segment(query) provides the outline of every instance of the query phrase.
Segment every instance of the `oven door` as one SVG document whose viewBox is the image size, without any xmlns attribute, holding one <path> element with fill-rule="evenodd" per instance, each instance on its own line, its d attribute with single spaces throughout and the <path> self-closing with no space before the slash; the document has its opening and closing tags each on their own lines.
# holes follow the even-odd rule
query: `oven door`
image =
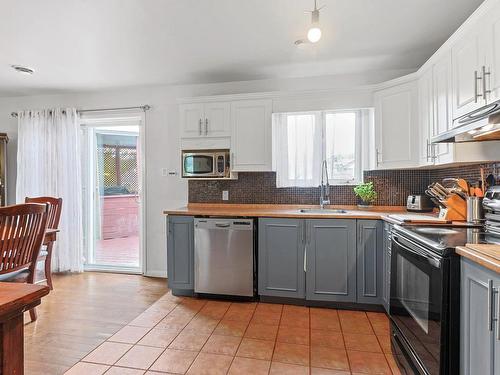
<svg viewBox="0 0 500 375">
<path fill-rule="evenodd" d="M 407 354 L 414 362 L 415 367 L 422 369 L 422 373 L 435 374 L 440 373 L 443 308 L 443 274 L 442 259 L 424 247 L 409 238 L 404 237 L 394 232 L 392 242 L 391 273 L 391 286 L 390 313 L 393 324 L 397 327 L 410 350 Z"/>
<path fill-rule="evenodd" d="M 206 153 L 207 154 L 195 153 L 183 153 L 183 177 L 210 177 L 216 175 L 216 164 L 214 158 L 214 154 Z"/>
</svg>

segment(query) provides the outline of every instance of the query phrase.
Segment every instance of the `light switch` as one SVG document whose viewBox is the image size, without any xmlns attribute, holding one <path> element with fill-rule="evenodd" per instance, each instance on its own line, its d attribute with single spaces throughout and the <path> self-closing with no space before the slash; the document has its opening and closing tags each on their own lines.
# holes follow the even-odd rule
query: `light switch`
<svg viewBox="0 0 500 375">
<path fill-rule="evenodd" d="M 229 200 L 229 192 L 227 190 L 223 190 L 225 191 L 222 191 L 222 200 L 226 201 Z"/>
</svg>

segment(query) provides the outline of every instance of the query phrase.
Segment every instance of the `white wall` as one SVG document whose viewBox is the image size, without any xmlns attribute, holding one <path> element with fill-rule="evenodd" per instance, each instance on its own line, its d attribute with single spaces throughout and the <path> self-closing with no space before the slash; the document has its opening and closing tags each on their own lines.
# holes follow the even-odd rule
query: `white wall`
<svg viewBox="0 0 500 375">
<path fill-rule="evenodd" d="M 165 168 L 179 170 L 180 162 L 178 116 L 177 99 L 186 97 L 225 94 L 278 91 L 283 91 L 283 96 L 274 101 L 275 110 L 299 110 L 306 102 L 309 109 L 326 109 L 372 107 L 371 89 L 360 86 L 381 82 L 394 77 L 400 72 L 388 72 L 361 76 L 323 77 L 299 79 L 269 80 L 171 87 L 167 86 L 158 86 L 131 88 L 120 90 L 98 92 L 0 98 L 0 132 L 6 132 L 11 140 L 8 146 L 8 203 L 15 203 L 15 178 L 17 143 L 17 120 L 9 116 L 11 112 L 26 109 L 35 109 L 55 107 L 73 107 L 84 109 L 133 106 L 148 104 L 153 108 L 146 114 L 146 123 L 147 227 L 146 274 L 153 276 L 166 276 L 165 218 L 161 211 L 167 208 L 174 208 L 187 204 L 187 182 L 177 177 L 161 177 L 161 169 Z M 292 94 L 303 90 L 330 90 L 316 93 Z M 358 85 L 361 89 L 351 89 Z M 352 87 L 344 91 L 342 87 Z"/>
</svg>

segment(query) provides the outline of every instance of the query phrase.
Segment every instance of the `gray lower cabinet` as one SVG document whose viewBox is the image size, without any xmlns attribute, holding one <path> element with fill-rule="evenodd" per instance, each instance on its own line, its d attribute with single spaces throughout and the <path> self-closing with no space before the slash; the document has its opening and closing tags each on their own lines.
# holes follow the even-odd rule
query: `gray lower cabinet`
<svg viewBox="0 0 500 375">
<path fill-rule="evenodd" d="M 194 218 L 191 216 L 167 216 L 167 259 L 168 285 L 171 290 L 194 290 Z"/>
<path fill-rule="evenodd" d="M 305 298 L 304 247 L 304 220 L 296 219 L 279 219 L 265 218 L 259 219 L 258 230 L 258 290 L 260 295 L 267 296 L 299 298 Z"/>
<path fill-rule="evenodd" d="M 378 220 L 357 220 L 357 227 L 357 303 L 382 304 L 383 282 L 383 233 L 382 222 Z"/>
<path fill-rule="evenodd" d="M 306 300 L 352 302 L 356 301 L 356 220 L 326 219 L 306 220 L 306 243 L 305 247 L 306 261 Z"/>
<path fill-rule="evenodd" d="M 500 305 L 499 299 L 500 281 L 500 275 L 462 257 L 461 266 L 461 331 L 460 370 L 462 375 L 471 375 L 476 374 L 487 375 L 500 374 L 500 322 L 498 321 Z"/>
<path fill-rule="evenodd" d="M 389 313 L 390 301 L 390 292 L 391 270 L 391 249 L 392 233 L 392 229 L 393 225 L 389 223 L 385 222 L 383 225 L 384 228 L 383 233 L 383 281 L 382 298 L 384 307 L 387 313 Z"/>
</svg>

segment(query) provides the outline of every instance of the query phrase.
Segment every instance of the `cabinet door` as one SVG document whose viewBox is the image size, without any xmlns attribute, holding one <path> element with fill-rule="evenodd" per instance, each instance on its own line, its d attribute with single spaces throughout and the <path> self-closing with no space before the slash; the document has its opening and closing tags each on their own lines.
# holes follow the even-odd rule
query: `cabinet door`
<svg viewBox="0 0 500 375">
<path fill-rule="evenodd" d="M 499 296 L 495 295 L 490 285 L 490 280 L 494 283 L 499 284 L 499 276 L 466 259 L 462 258 L 461 267 L 461 351 L 460 355 L 461 361 L 460 369 L 462 375 L 478 374 L 489 375 L 498 374 L 494 370 L 495 346 L 494 323 L 491 327 L 488 320 L 492 318 L 492 311 L 487 307 L 489 306 L 488 299 L 491 299 L 494 306 L 493 300 Z"/>
<path fill-rule="evenodd" d="M 355 302 L 356 298 L 356 220 L 320 219 L 306 221 L 306 248 L 305 252 L 306 262 L 306 298 L 309 300 Z"/>
<path fill-rule="evenodd" d="M 423 74 L 418 83 L 419 93 L 419 135 L 420 144 L 419 153 L 419 157 L 420 165 L 428 165 L 433 164 L 430 141 L 434 125 L 434 119 L 433 86 L 433 70 L 431 68 Z"/>
<path fill-rule="evenodd" d="M 304 229 L 305 221 L 296 219 L 259 219 L 258 232 L 258 286 L 259 294 L 265 296 L 270 296 L 300 298 L 305 298 L 304 246 Z"/>
<path fill-rule="evenodd" d="M 168 216 L 167 231 L 167 259 L 168 285 L 171 290 L 194 290 L 194 219 L 190 216 Z"/>
<path fill-rule="evenodd" d="M 418 165 L 419 161 L 419 152 L 418 109 L 418 91 L 417 82 L 415 81 L 377 92 L 375 96 L 375 125 L 377 150 L 376 161 L 377 169 L 410 167 Z"/>
<path fill-rule="evenodd" d="M 388 223 L 384 223 L 383 246 L 383 293 L 382 297 L 384 306 L 388 314 L 389 313 L 390 301 L 390 293 L 391 257 L 392 225 Z"/>
<path fill-rule="evenodd" d="M 489 103 L 500 99 L 500 3 L 488 16 L 489 18 L 486 24 L 485 30 L 483 34 L 483 37 L 485 44 L 484 50 L 486 54 L 486 71 L 490 73 L 485 82 L 487 90 L 492 91 L 487 96 L 487 100 Z"/>
<path fill-rule="evenodd" d="M 484 100 L 478 96 L 481 90 L 481 81 L 475 78 L 475 73 L 480 77 L 479 35 L 476 33 L 471 33 L 458 42 L 452 49 L 453 71 L 453 117 L 456 118 L 484 105 Z"/>
<path fill-rule="evenodd" d="M 382 304 L 383 265 L 382 232 L 382 222 L 378 220 L 358 220 L 357 227 L 357 303 L 363 303 Z"/>
<path fill-rule="evenodd" d="M 194 103 L 192 104 L 184 104 L 179 106 L 180 110 L 181 138 L 195 138 L 205 136 L 204 129 L 204 121 L 205 117 L 204 112 L 204 107 L 203 103 Z"/>
<path fill-rule="evenodd" d="M 434 118 L 432 136 L 441 134 L 451 129 L 453 120 L 452 115 L 452 68 L 451 53 L 447 53 L 444 57 L 433 66 L 433 100 Z M 433 145 L 433 150 L 432 155 L 436 163 L 443 163 L 452 162 L 452 155 L 451 146 L 447 143 L 439 143 Z"/>
<path fill-rule="evenodd" d="M 272 167 L 271 146 L 271 140 L 272 134 L 271 130 L 272 100 L 243 100 L 234 102 L 231 105 L 232 141 L 232 168 L 234 172 L 243 171 L 271 171 Z"/>
<path fill-rule="evenodd" d="M 216 137 L 220 137 L 231 136 L 230 109 L 231 105 L 227 102 L 216 102 L 205 104 L 204 109 L 204 114 L 205 116 L 203 129 L 206 136 Z"/>
</svg>

